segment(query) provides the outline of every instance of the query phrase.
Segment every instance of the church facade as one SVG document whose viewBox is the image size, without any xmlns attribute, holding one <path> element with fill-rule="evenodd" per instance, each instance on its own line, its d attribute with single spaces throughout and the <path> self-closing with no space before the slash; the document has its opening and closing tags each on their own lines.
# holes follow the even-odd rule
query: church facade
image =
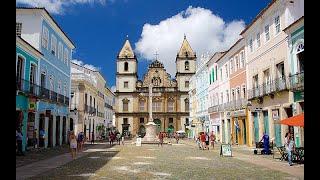
<svg viewBox="0 0 320 180">
<path fill-rule="evenodd" d="M 148 70 L 143 77 L 143 79 L 138 79 L 137 70 L 137 59 L 131 47 L 129 40 L 126 40 L 117 58 L 116 91 L 116 101 L 115 106 L 116 110 L 115 114 L 116 122 L 116 126 L 119 131 L 127 135 L 129 134 L 134 136 L 138 134 L 144 136 L 145 132 L 145 125 L 149 120 L 149 86 L 152 82 L 152 114 L 153 120 L 157 125 L 157 132 L 162 131 L 170 133 L 180 130 L 187 131 L 186 127 L 189 126 L 189 98 L 188 94 L 189 88 L 189 81 L 196 69 L 196 56 L 185 36 L 181 48 L 177 54 L 175 62 L 176 66 L 176 73 L 175 78 L 171 78 L 170 74 L 166 72 L 166 70 L 161 62 L 157 58 L 149 65 Z"/>
</svg>

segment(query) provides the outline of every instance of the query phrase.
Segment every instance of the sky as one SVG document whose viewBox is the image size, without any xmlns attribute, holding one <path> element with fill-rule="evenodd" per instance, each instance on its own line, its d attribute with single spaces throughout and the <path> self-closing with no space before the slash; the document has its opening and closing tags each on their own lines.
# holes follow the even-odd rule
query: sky
<svg viewBox="0 0 320 180">
<path fill-rule="evenodd" d="M 176 73 L 174 64 L 176 55 L 180 48 L 185 34 L 191 46 L 196 53 L 198 58 L 204 53 L 212 54 L 217 51 L 222 51 L 226 50 L 230 47 L 240 38 L 239 34 L 271 0 L 160 0 L 48 0 L 16 0 L 16 6 L 45 7 L 68 36 L 75 44 L 76 48 L 73 54 L 73 58 L 76 62 L 93 69 L 101 71 L 106 80 L 109 87 L 115 86 L 116 80 L 116 57 L 121 49 L 127 37 L 138 58 L 138 76 L 140 80 L 146 72 L 149 63 L 156 58 L 154 54 L 159 54 L 157 59 L 163 63 L 168 73 L 174 78 Z"/>
</svg>

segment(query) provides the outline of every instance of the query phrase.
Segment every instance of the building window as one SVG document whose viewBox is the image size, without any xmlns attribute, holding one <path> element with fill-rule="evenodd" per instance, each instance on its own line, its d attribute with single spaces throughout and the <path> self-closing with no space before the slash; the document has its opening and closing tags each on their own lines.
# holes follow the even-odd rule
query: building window
<svg viewBox="0 0 320 180">
<path fill-rule="evenodd" d="M 232 101 L 235 101 L 235 89 L 232 89 Z"/>
<path fill-rule="evenodd" d="M 189 110 L 189 99 L 187 98 L 183 101 L 185 101 L 185 112 L 188 112 Z"/>
<path fill-rule="evenodd" d="M 233 73 L 234 72 L 233 67 L 234 69 L 233 60 L 234 59 L 230 59 L 230 73 Z"/>
<path fill-rule="evenodd" d="M 16 67 L 17 65 L 16 69 L 17 67 L 16 71 L 16 75 L 17 81 L 21 81 L 22 78 L 23 80 L 23 75 L 24 71 L 23 70 L 24 62 L 24 58 L 23 58 L 20 56 L 18 56 L 17 64 Z"/>
<path fill-rule="evenodd" d="M 237 89 L 236 99 L 239 100 L 241 96 L 240 91 L 240 87 L 237 87 L 236 91 Z"/>
<path fill-rule="evenodd" d="M 239 59 L 238 55 L 235 57 L 236 61 L 236 66 L 237 70 L 241 68 L 240 67 Z"/>
<path fill-rule="evenodd" d="M 185 81 L 185 88 L 189 88 L 189 81 Z"/>
<path fill-rule="evenodd" d="M 278 16 L 276 17 L 275 18 L 275 23 L 276 33 L 277 35 L 280 31 L 280 17 Z"/>
<path fill-rule="evenodd" d="M 185 63 L 185 70 L 189 70 L 189 62 L 187 60 Z"/>
<path fill-rule="evenodd" d="M 58 81 L 57 93 L 60 94 L 61 94 L 61 81 Z"/>
<path fill-rule="evenodd" d="M 128 62 L 125 62 L 124 65 L 124 71 L 128 71 Z"/>
<path fill-rule="evenodd" d="M 229 74 L 228 73 L 228 65 L 226 64 L 225 67 L 226 77 L 227 79 Z"/>
<path fill-rule="evenodd" d="M 124 88 L 128 88 L 128 81 L 125 81 L 124 84 Z"/>
<path fill-rule="evenodd" d="M 223 104 L 223 92 L 221 92 L 221 104 Z"/>
<path fill-rule="evenodd" d="M 123 118 L 123 124 L 128 124 L 128 118 Z"/>
<path fill-rule="evenodd" d="M 220 80 L 222 80 L 222 74 L 223 76 L 222 69 L 222 68 L 220 68 Z"/>
<path fill-rule="evenodd" d="M 245 59 L 244 52 L 243 50 L 240 54 L 241 62 L 241 66 L 242 68 L 245 67 L 245 62 L 244 64 Z"/>
<path fill-rule="evenodd" d="M 58 59 L 61 59 L 62 61 L 63 57 L 62 59 L 63 55 L 63 46 L 61 42 L 59 42 L 58 47 Z"/>
<path fill-rule="evenodd" d="M 85 105 L 87 105 L 87 93 L 85 93 Z"/>
<path fill-rule="evenodd" d="M 144 111 L 145 101 L 144 100 L 140 100 L 139 103 L 139 111 Z"/>
<path fill-rule="evenodd" d="M 215 67 L 216 76 L 216 80 L 218 79 L 217 76 L 218 76 L 217 73 L 218 75 L 217 66 L 215 66 Z M 221 72 L 221 74 L 222 74 L 222 73 Z"/>
<path fill-rule="evenodd" d="M 22 27 L 22 23 L 16 22 L 16 36 L 17 36 L 21 37 Z"/>
<path fill-rule="evenodd" d="M 142 123 L 144 123 L 144 118 L 140 118 L 140 123 L 144 124 Z"/>
<path fill-rule="evenodd" d="M 257 43 L 257 47 L 260 47 L 261 43 L 260 38 L 260 33 L 258 32 L 256 36 Z"/>
<path fill-rule="evenodd" d="M 64 83 L 64 94 L 62 95 L 67 96 L 67 85 L 68 84 Z"/>
<path fill-rule="evenodd" d="M 123 101 L 123 111 L 128 111 L 128 105 L 129 101 L 130 100 L 126 99 L 121 100 Z"/>
<path fill-rule="evenodd" d="M 266 25 L 265 28 L 265 36 L 267 42 L 270 38 L 269 29 L 269 25 Z"/>
<path fill-rule="evenodd" d="M 229 91 L 227 89 L 226 92 L 227 102 L 231 101 L 230 100 L 229 98 L 230 94 L 229 96 Z"/>
<path fill-rule="evenodd" d="M 69 49 L 65 48 L 64 53 L 64 63 L 68 64 L 68 50 Z"/>
<path fill-rule="evenodd" d="M 246 86 L 244 84 L 242 87 L 243 97 L 243 99 L 246 99 Z"/>
<path fill-rule="evenodd" d="M 48 49 L 49 35 L 48 29 L 44 26 L 43 25 L 42 40 L 42 46 L 47 49 Z"/>
<path fill-rule="evenodd" d="M 55 57 L 56 53 L 57 45 L 57 40 L 55 36 L 53 34 L 51 37 L 51 52 Z"/>
<path fill-rule="evenodd" d="M 152 110 L 156 112 L 162 111 L 161 110 L 161 101 L 153 101 L 152 104 Z"/>
<path fill-rule="evenodd" d="M 30 82 L 31 84 L 35 84 L 36 82 L 36 70 L 37 68 L 35 64 L 31 63 L 30 70 Z"/>
<path fill-rule="evenodd" d="M 253 42 L 251 38 L 249 41 L 249 44 L 250 52 L 253 52 Z"/>
<path fill-rule="evenodd" d="M 276 65 L 277 71 L 277 78 L 284 78 L 285 76 L 284 66 L 284 62 L 282 62 Z"/>
<path fill-rule="evenodd" d="M 46 86 L 46 76 L 45 72 L 42 72 L 41 75 L 40 80 L 40 84 L 41 88 L 45 88 Z"/>
<path fill-rule="evenodd" d="M 173 123 L 173 118 L 169 118 L 169 123 Z"/>
<path fill-rule="evenodd" d="M 189 125 L 189 118 L 186 118 L 186 125 Z"/>
<path fill-rule="evenodd" d="M 174 110 L 174 102 L 175 101 L 171 100 L 169 101 L 168 102 L 168 112 L 173 112 Z"/>
</svg>

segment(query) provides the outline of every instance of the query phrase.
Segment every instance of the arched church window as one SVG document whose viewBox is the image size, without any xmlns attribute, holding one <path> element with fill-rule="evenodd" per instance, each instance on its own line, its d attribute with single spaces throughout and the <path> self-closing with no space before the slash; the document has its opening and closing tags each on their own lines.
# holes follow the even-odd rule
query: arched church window
<svg viewBox="0 0 320 180">
<path fill-rule="evenodd" d="M 129 100 L 126 98 L 122 100 L 123 102 L 123 111 L 128 111 L 128 106 Z"/>
<path fill-rule="evenodd" d="M 189 62 L 187 60 L 185 63 L 185 70 L 189 70 Z"/>
<path fill-rule="evenodd" d="M 128 62 L 125 62 L 124 65 L 124 71 L 128 71 Z"/>
</svg>

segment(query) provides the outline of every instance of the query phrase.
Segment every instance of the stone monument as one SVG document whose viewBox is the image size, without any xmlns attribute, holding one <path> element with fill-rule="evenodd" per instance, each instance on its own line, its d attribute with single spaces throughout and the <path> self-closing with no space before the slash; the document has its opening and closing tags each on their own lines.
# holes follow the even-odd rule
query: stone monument
<svg viewBox="0 0 320 180">
<path fill-rule="evenodd" d="M 142 140 L 142 142 L 147 142 L 151 143 L 153 142 L 157 142 L 157 125 L 153 122 L 152 111 L 152 95 L 153 97 L 152 91 L 152 87 L 153 89 L 152 83 L 150 83 L 149 88 L 149 119 L 147 124 L 146 125 L 146 133 Z"/>
</svg>

